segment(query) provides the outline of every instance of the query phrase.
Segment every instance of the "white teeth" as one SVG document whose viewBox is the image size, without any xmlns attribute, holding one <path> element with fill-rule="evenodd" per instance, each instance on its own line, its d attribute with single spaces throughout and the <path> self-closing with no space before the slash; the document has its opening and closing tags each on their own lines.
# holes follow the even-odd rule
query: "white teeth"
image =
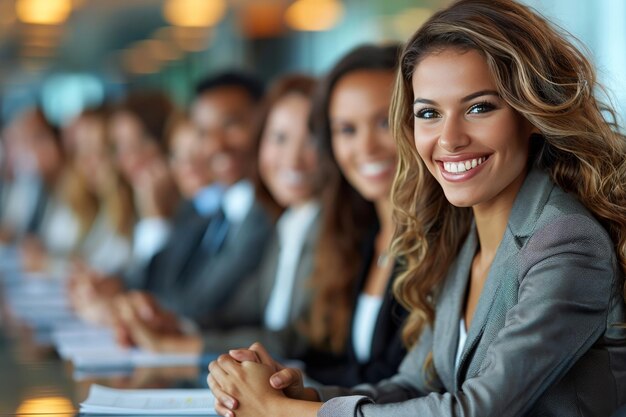
<svg viewBox="0 0 626 417">
<path fill-rule="evenodd" d="M 372 162 L 364 163 L 359 166 L 359 170 L 362 175 L 369 176 L 376 176 L 388 170 L 391 165 L 392 165 L 392 161 L 386 161 Z"/>
<path fill-rule="evenodd" d="M 481 157 L 473 159 L 459 162 L 444 162 L 443 165 L 445 171 L 452 173 L 462 173 L 470 170 L 482 164 L 488 157 Z"/>
<path fill-rule="evenodd" d="M 230 154 L 223 152 L 217 154 L 212 157 L 210 162 L 213 170 L 218 171 L 223 171 L 229 169 L 234 162 L 233 158 Z"/>
<path fill-rule="evenodd" d="M 280 177 L 283 182 L 288 185 L 299 185 L 303 183 L 306 179 L 305 175 L 302 171 L 290 170 L 280 171 Z"/>
</svg>

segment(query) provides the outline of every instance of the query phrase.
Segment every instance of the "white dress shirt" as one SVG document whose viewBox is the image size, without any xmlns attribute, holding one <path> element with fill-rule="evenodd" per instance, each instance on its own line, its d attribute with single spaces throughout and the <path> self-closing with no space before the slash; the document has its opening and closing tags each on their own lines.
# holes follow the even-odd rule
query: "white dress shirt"
<svg viewBox="0 0 626 417">
<path fill-rule="evenodd" d="M 352 331 L 352 339 L 355 356 L 360 363 L 364 363 L 368 362 L 371 356 L 371 350 L 375 327 L 383 300 L 382 296 L 376 296 L 364 293 L 360 293 L 357 303 Z"/>
<path fill-rule="evenodd" d="M 134 227 L 133 236 L 133 264 L 144 265 L 166 244 L 171 232 L 171 225 L 168 219 L 159 217 L 150 217 L 139 220 Z"/>
<path fill-rule="evenodd" d="M 459 325 L 459 334 L 457 350 L 455 360 L 455 369 L 457 369 L 460 361 L 462 352 L 467 338 L 467 333 L 464 318 L 461 318 Z"/>
<path fill-rule="evenodd" d="M 241 180 L 224 191 L 221 204 L 222 209 L 226 218 L 230 224 L 240 224 L 246 217 L 253 205 L 255 196 L 254 188 L 248 180 Z"/>
<path fill-rule="evenodd" d="M 280 248 L 276 277 L 268 303 L 265 310 L 264 323 L 266 328 L 277 331 L 282 329 L 289 323 L 289 319 L 294 283 L 301 253 L 311 225 L 319 212 L 320 208 L 318 202 L 310 202 L 296 208 L 290 208 L 282 215 L 277 224 L 277 230 Z"/>
</svg>

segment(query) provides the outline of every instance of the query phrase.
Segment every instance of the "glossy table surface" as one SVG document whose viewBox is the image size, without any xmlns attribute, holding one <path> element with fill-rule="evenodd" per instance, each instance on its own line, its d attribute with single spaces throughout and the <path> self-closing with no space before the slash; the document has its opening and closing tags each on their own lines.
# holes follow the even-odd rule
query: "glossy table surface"
<svg viewBox="0 0 626 417">
<path fill-rule="evenodd" d="M 0 416 L 27 416 L 72 417 L 78 415 L 79 404 L 86 399 L 90 386 L 95 383 L 114 388 L 206 388 L 206 375 L 203 370 L 207 367 L 186 366 L 182 367 L 119 369 L 105 372 L 91 373 L 81 372 L 75 369 L 70 362 L 60 359 L 51 342 L 52 327 L 44 325 L 35 328 L 14 316 L 8 306 L 11 295 L 7 290 L 7 280 L 0 276 Z"/>
<path fill-rule="evenodd" d="M 116 388 L 206 388 L 205 377 L 199 367 L 142 368 L 119 370 L 109 374 L 84 374 L 73 369 L 71 363 L 59 359 L 53 348 L 36 344 L 33 333 L 25 328 L 6 328 L 4 324 L 0 333 L 0 416 L 74 416 L 78 414 L 79 405 L 87 396 L 89 388 L 93 383 Z"/>
</svg>

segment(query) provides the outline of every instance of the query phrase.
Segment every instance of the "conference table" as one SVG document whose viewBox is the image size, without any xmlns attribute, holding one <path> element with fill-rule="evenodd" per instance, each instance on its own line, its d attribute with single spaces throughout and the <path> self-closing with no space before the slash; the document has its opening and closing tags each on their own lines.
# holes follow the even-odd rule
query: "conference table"
<svg viewBox="0 0 626 417">
<path fill-rule="evenodd" d="M 71 417 L 79 415 L 79 406 L 86 398 L 93 383 L 113 388 L 133 389 L 146 388 L 207 388 L 206 379 L 206 365 L 209 359 L 200 361 L 205 365 L 193 366 L 178 366 L 142 368 L 120 368 L 90 371 L 76 369 L 71 362 L 61 359 L 52 343 L 52 328 L 48 326 L 35 326 L 15 317 L 7 306 L 10 299 L 5 290 L 6 284 L 0 275 L 0 416 L 10 416 Z"/>
<path fill-rule="evenodd" d="M 86 399 L 90 386 L 95 383 L 116 388 L 206 388 L 206 375 L 201 367 L 140 368 L 116 371 L 109 374 L 83 374 L 74 369 L 71 363 L 60 359 L 53 348 L 36 339 L 43 337 L 32 333 L 31 329 L 2 323 L 0 333 L 0 416 L 21 416 L 70 417 L 78 415 L 79 404 Z"/>
</svg>

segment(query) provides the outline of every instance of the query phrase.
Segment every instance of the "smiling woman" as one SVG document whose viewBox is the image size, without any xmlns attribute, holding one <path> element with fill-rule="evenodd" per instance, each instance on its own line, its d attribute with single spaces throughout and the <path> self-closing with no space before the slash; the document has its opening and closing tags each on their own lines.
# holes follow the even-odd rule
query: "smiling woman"
<svg viewBox="0 0 626 417">
<path fill-rule="evenodd" d="M 610 416 L 626 399 L 626 311 L 624 287 L 626 264 L 626 141 L 613 122 L 604 120 L 602 110 L 611 118 L 613 112 L 594 97 L 595 72 L 585 57 L 546 21 L 530 9 L 511 0 L 461 0 L 434 15 L 408 41 L 402 55 L 391 109 L 392 131 L 398 145 L 399 165 L 392 192 L 396 232 L 393 247 L 406 268 L 395 283 L 395 295 L 411 311 L 404 328 L 404 339 L 411 348 L 397 375 L 376 385 L 362 385 L 352 389 L 304 388 L 298 373 L 273 361 L 260 346 L 224 355 L 210 365 L 210 385 L 217 397 L 217 408 L 223 415 L 244 417 L 258 414 L 348 417 L 413 415 L 428 416 Z"/>
</svg>

